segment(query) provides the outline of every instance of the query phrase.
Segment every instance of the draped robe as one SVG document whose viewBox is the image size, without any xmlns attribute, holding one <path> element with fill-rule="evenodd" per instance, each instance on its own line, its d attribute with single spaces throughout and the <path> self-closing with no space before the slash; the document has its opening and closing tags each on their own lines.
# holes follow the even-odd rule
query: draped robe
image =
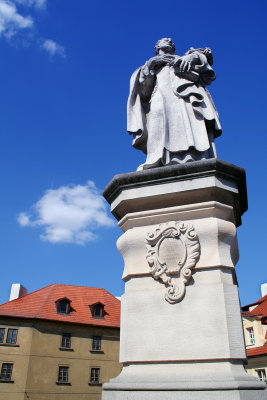
<svg viewBox="0 0 267 400">
<path fill-rule="evenodd" d="M 130 83 L 130 91 L 127 108 L 127 131 L 133 135 L 133 146 L 147 154 L 146 162 L 140 167 L 144 169 L 163 165 L 173 162 L 184 162 L 204 158 L 214 157 L 211 147 L 212 140 L 221 134 L 221 128 L 217 111 L 206 86 L 215 79 L 215 73 L 208 63 L 205 55 L 197 51 L 193 53 L 197 56 L 190 71 L 182 73 L 177 66 L 165 65 L 155 71 L 149 70 L 147 62 L 133 73 Z"/>
</svg>

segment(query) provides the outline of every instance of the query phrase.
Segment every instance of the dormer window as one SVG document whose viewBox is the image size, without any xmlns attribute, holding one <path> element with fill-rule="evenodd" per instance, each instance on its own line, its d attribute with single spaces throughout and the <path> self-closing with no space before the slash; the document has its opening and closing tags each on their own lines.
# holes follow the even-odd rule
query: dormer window
<svg viewBox="0 0 267 400">
<path fill-rule="evenodd" d="M 91 311 L 93 319 L 94 318 L 104 318 L 105 312 L 104 308 L 104 304 L 103 304 L 99 302 L 90 306 Z"/>
<path fill-rule="evenodd" d="M 61 314 L 70 314 L 71 311 L 73 311 L 70 304 L 71 302 L 72 301 L 67 298 L 64 298 L 60 299 L 55 302 L 56 306 L 57 312 Z"/>
</svg>

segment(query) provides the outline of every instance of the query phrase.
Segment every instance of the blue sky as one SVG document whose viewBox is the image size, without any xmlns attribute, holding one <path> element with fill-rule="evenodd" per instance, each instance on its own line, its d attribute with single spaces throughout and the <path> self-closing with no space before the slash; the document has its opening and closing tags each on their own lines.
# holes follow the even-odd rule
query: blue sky
<svg viewBox="0 0 267 400">
<path fill-rule="evenodd" d="M 155 42 L 162 37 L 172 37 L 176 45 L 177 53 L 181 55 L 191 47 L 212 47 L 214 57 L 214 68 L 218 77 L 210 89 L 220 115 L 224 134 L 216 141 L 219 158 L 246 168 L 248 189 L 249 210 L 243 217 L 243 224 L 238 230 L 240 257 L 237 268 L 242 305 L 260 298 L 260 284 L 267 282 L 265 254 L 266 238 L 266 112 L 266 36 L 265 31 L 267 6 L 265 1 L 184 1 L 106 1 L 90 2 L 86 0 L 0 0 L 0 130 L 1 134 L 0 157 L 1 198 L 0 261 L 1 269 L 0 302 L 7 301 L 12 282 L 21 282 L 30 292 L 53 282 L 102 287 L 119 296 L 123 291 L 122 275 L 123 263 L 115 244 L 121 232 L 99 194 L 114 174 L 133 171 L 145 160 L 140 151 L 131 148 L 131 140 L 126 131 L 126 107 L 130 74 L 152 56 Z"/>
</svg>

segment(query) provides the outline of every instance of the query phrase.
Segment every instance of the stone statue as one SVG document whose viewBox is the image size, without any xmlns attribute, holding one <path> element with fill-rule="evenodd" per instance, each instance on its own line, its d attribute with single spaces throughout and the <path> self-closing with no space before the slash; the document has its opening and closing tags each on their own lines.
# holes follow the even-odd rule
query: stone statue
<svg viewBox="0 0 267 400">
<path fill-rule="evenodd" d="M 137 169 L 141 170 L 166 165 L 216 157 L 216 151 L 213 139 L 221 135 L 221 128 L 217 111 L 206 86 L 215 80 L 215 73 L 212 68 L 213 58 L 210 48 L 191 49 L 183 56 L 178 56 L 175 52 L 175 46 L 170 38 L 163 38 L 156 43 L 155 50 L 156 56 L 151 58 L 141 67 L 136 70 L 131 77 L 127 111 L 127 131 L 133 135 L 133 146 L 147 154 L 146 162 Z"/>
</svg>

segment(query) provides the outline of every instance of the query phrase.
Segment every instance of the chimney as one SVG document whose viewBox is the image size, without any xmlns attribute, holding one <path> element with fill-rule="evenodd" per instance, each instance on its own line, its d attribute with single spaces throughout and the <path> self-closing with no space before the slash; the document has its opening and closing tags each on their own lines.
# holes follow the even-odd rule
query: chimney
<svg viewBox="0 0 267 400">
<path fill-rule="evenodd" d="M 267 295 L 267 283 L 265 283 L 261 285 L 262 298 L 263 297 L 266 295 Z"/>
<path fill-rule="evenodd" d="M 19 283 L 13 283 L 11 287 L 10 296 L 9 301 L 11 301 L 18 298 L 23 296 L 27 294 L 27 290 L 24 286 Z"/>
</svg>

